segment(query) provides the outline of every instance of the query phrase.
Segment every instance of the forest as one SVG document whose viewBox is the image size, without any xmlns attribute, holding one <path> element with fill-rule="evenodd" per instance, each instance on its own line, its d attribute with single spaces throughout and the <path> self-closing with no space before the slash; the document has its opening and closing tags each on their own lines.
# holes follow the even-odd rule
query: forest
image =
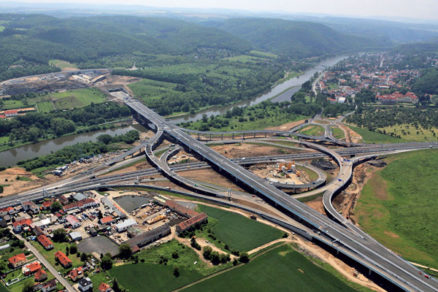
<svg viewBox="0 0 438 292">
<path fill-rule="evenodd" d="M 321 24 L 294 21 L 239 19 L 216 23 L 205 22 L 198 23 L 169 18 L 126 16 L 98 16 L 59 18 L 43 15 L 0 14 L 0 20 L 4 29 L 0 33 L 0 80 L 58 70 L 55 66 L 49 66 L 49 61 L 55 59 L 63 60 L 76 64 L 81 68 L 100 67 L 131 67 L 134 62 L 141 67 L 169 63 L 174 64 L 184 60 L 215 60 L 247 53 L 254 49 L 258 49 L 277 54 L 282 58 L 297 60 L 304 57 L 316 57 L 360 50 L 366 47 L 380 47 L 378 43 L 370 39 L 343 34 Z"/>
<path fill-rule="evenodd" d="M 9 136 L 9 143 L 12 144 L 18 141 L 25 142 L 36 142 L 41 139 L 46 139 L 74 133 L 91 126 L 102 124 L 106 122 L 115 120 L 124 117 L 130 116 L 130 112 L 128 108 L 112 102 L 108 102 L 98 105 L 94 104 L 81 108 L 68 111 L 62 111 L 47 113 L 30 113 L 26 115 L 7 120 L 0 120 L 0 137 Z"/>
</svg>

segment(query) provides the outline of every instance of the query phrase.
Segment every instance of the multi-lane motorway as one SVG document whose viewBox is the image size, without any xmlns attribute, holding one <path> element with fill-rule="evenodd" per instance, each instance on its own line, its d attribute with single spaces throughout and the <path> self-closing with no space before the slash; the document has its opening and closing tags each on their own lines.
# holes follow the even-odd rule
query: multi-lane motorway
<svg viewBox="0 0 438 292">
<path fill-rule="evenodd" d="M 341 244 L 360 256 L 367 267 L 403 290 L 424 291 L 438 291 L 438 283 L 433 279 L 426 279 L 419 270 L 375 241 L 361 235 L 343 226 L 294 199 L 257 176 L 196 140 L 178 127 L 168 123 L 160 116 L 133 98 L 125 98 L 125 102 L 136 114 L 141 122 L 154 124 L 158 132 L 155 138 L 159 139 L 163 135 L 184 147 L 188 151 L 203 159 L 223 173 L 229 176 L 274 204 L 296 219 L 324 235 L 329 239 Z M 338 185 L 334 185 L 330 191 L 335 191 L 343 187 L 347 182 L 343 181 L 342 177 L 349 178 L 352 174 L 345 170 L 352 167 L 346 167 L 345 162 L 340 157 L 340 166 L 340 180 Z M 435 147 L 436 143 L 429 146 Z"/>
</svg>

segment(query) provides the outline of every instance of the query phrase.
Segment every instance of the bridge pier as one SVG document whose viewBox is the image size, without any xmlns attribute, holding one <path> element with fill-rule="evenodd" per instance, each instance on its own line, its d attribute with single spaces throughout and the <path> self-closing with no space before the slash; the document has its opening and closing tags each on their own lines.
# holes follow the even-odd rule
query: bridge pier
<svg viewBox="0 0 438 292">
<path fill-rule="evenodd" d="M 212 138 L 212 134 L 210 134 L 209 139 L 211 142 Z"/>
<path fill-rule="evenodd" d="M 253 133 L 253 137 L 255 140 L 256 136 L 256 132 Z"/>
<path fill-rule="evenodd" d="M 224 140 L 224 134 L 221 134 L 221 140 Z"/>
<path fill-rule="evenodd" d="M 232 140 L 234 140 L 234 133 L 232 133 Z"/>
</svg>

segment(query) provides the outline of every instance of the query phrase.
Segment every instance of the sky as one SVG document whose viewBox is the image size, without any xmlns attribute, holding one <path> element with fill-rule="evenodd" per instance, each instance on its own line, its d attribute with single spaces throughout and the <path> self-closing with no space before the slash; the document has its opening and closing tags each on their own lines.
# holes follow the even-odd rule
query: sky
<svg viewBox="0 0 438 292">
<path fill-rule="evenodd" d="M 18 2 L 37 3 L 48 3 L 52 2 L 79 3 L 141 5 L 152 7 L 181 8 L 201 8 L 206 9 L 217 8 L 239 10 L 244 10 L 256 12 L 304 13 L 335 15 L 343 16 L 389 18 L 406 18 L 424 20 L 438 20 L 438 0 L 91 0 L 22 0 Z"/>
</svg>

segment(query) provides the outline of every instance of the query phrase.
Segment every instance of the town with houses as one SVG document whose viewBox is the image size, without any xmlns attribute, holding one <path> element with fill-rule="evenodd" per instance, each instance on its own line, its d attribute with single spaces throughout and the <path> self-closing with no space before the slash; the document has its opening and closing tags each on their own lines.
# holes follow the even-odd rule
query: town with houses
<svg viewBox="0 0 438 292">
<path fill-rule="evenodd" d="M 197 212 L 193 206 L 185 206 L 183 202 L 176 201 L 159 194 L 144 192 L 122 192 L 112 191 L 105 193 L 94 191 L 89 191 L 82 193 L 71 193 L 60 196 L 55 199 L 45 199 L 41 201 L 27 201 L 16 207 L 10 207 L 0 210 L 0 229 L 3 235 L 0 240 L 0 260 L 3 265 L 0 276 L 3 285 L 10 288 L 31 280 L 33 291 L 64 291 L 66 284 L 78 291 L 97 291 L 106 292 L 113 291 L 111 281 L 95 283 L 89 277 L 102 272 L 103 265 L 99 264 L 105 256 L 115 260 L 119 254 L 121 246 L 129 246 L 131 254 L 135 254 L 143 248 L 161 244 L 196 228 L 207 222 L 208 218 L 206 214 Z"/>
<path fill-rule="evenodd" d="M 357 94 L 364 90 L 369 89 L 373 91 L 374 97 L 376 102 L 383 104 L 412 103 L 413 104 L 418 103 L 419 99 L 417 95 L 411 90 L 411 83 L 420 76 L 420 69 L 400 68 L 393 64 L 399 64 L 402 57 L 399 55 L 392 55 L 388 53 L 368 53 L 348 58 L 323 73 L 316 81 L 316 86 L 319 92 L 328 96 L 329 103 L 338 103 L 353 102 Z M 431 59 L 427 61 L 436 65 L 438 60 Z"/>
</svg>

